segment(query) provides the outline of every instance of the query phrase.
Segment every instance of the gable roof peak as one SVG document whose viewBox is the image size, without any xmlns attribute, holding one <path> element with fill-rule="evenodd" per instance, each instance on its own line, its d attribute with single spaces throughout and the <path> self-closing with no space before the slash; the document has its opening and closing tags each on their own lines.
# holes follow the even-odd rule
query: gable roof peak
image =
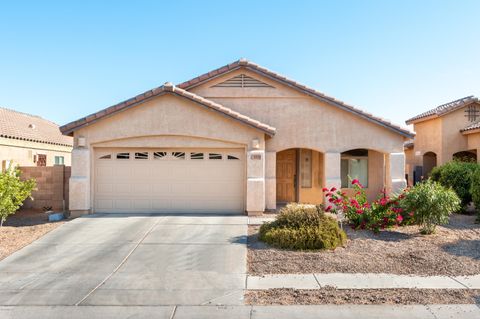
<svg viewBox="0 0 480 319">
<path fill-rule="evenodd" d="M 475 102 L 479 102 L 479 99 L 473 95 L 470 95 L 465 97 L 448 102 L 422 113 L 411 118 L 406 121 L 407 124 L 411 124 L 414 122 L 425 119 L 429 117 L 433 116 L 437 117 L 458 109 Z"/>
<path fill-rule="evenodd" d="M 409 130 L 394 124 L 384 119 L 375 116 L 358 108 L 316 90 L 293 80 L 276 72 L 270 70 L 246 59 L 241 59 L 229 64 L 201 75 L 177 85 L 177 87 L 188 91 L 189 90 L 215 78 L 237 70 L 241 68 L 244 68 L 257 74 L 278 82 L 323 102 L 329 104 L 356 115 L 370 122 L 374 123 L 408 138 L 412 138 L 416 135 Z"/>
<path fill-rule="evenodd" d="M 193 93 L 187 91 L 175 86 L 170 82 L 166 82 L 164 85 L 140 94 L 134 97 L 82 118 L 64 125 L 60 127 L 60 131 L 65 135 L 72 135 L 74 131 L 97 121 L 103 118 L 124 110 L 135 106 L 150 99 L 163 94 L 172 94 L 189 100 L 218 112 L 228 117 L 248 125 L 261 131 L 273 137 L 277 129 L 267 124 L 254 119 L 233 110 L 220 104 Z"/>
</svg>

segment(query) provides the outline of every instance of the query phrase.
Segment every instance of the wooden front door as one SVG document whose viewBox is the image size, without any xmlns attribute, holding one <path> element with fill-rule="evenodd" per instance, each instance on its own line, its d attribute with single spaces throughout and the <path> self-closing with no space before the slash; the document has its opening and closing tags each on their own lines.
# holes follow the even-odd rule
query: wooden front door
<svg viewBox="0 0 480 319">
<path fill-rule="evenodd" d="M 296 201 L 296 180 L 297 176 L 296 167 L 296 149 L 290 149 L 277 153 L 276 160 L 276 190 L 277 202 L 292 202 Z"/>
</svg>

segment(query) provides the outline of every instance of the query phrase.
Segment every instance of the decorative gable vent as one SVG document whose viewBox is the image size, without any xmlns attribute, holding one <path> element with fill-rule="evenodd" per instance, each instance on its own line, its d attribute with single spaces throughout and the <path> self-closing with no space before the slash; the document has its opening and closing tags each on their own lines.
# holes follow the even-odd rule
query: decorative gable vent
<svg viewBox="0 0 480 319">
<path fill-rule="evenodd" d="M 259 87 L 272 88 L 274 87 L 270 85 L 251 77 L 244 74 L 240 74 L 240 75 L 234 77 L 218 84 L 217 84 L 212 87 L 235 87 L 240 88 L 255 87 Z"/>
<path fill-rule="evenodd" d="M 476 119 L 480 117 L 480 108 L 478 108 L 476 104 L 475 104 L 467 106 L 467 107 L 464 112 L 465 112 L 465 117 L 467 117 L 470 122 L 475 122 L 478 120 Z"/>
</svg>

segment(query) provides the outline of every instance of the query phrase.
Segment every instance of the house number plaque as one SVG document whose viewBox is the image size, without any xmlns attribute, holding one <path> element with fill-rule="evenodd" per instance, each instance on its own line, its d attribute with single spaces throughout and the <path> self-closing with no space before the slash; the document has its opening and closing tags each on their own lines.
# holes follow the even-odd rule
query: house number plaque
<svg viewBox="0 0 480 319">
<path fill-rule="evenodd" d="M 262 155 L 260 154 L 251 154 L 250 159 L 253 160 L 260 160 L 262 159 Z"/>
</svg>

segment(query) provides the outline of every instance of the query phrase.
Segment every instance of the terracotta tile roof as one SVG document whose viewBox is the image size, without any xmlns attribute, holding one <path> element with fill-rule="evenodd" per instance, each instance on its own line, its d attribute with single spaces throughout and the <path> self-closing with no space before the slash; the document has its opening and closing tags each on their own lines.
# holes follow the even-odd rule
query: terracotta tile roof
<svg viewBox="0 0 480 319">
<path fill-rule="evenodd" d="M 380 125 L 404 136 L 409 138 L 413 138 L 415 134 L 408 130 L 397 125 L 395 125 L 385 119 L 374 116 L 353 106 L 329 96 L 314 89 L 306 86 L 279 74 L 258 65 L 245 59 L 241 59 L 237 61 L 224 66 L 182 83 L 177 86 L 183 89 L 188 90 L 207 81 L 243 67 L 256 73 L 282 83 L 317 99 L 340 108 L 349 112 L 357 115 L 369 121 Z"/>
<path fill-rule="evenodd" d="M 413 117 L 407 120 L 405 123 L 410 124 L 415 121 L 432 116 L 440 116 L 472 103 L 480 101 L 477 97 L 472 95 L 466 97 L 449 102 L 436 107 L 430 110 Z"/>
<path fill-rule="evenodd" d="M 464 132 L 475 130 L 480 130 L 480 121 L 473 123 L 464 128 L 459 131 Z"/>
<path fill-rule="evenodd" d="M 68 146 L 72 146 L 73 142 L 71 137 L 64 136 L 60 131 L 58 125 L 50 121 L 37 116 L 28 114 L 5 108 L 0 107 L 0 137 L 36 142 L 58 145 Z"/>
<path fill-rule="evenodd" d="M 61 132 L 66 135 L 71 134 L 76 130 L 84 126 L 91 124 L 104 117 L 109 116 L 120 111 L 137 105 L 140 103 L 152 98 L 165 94 L 173 94 L 192 101 L 203 106 L 214 110 L 229 118 L 233 119 L 260 130 L 271 136 L 275 135 L 276 129 L 273 127 L 232 110 L 229 108 L 195 94 L 174 86 L 170 83 L 166 83 L 163 86 L 147 91 L 132 98 L 80 119 L 60 127 Z"/>
<path fill-rule="evenodd" d="M 414 147 L 414 143 L 413 141 L 409 141 L 404 143 L 404 148 L 406 149 L 410 149 Z"/>
</svg>

